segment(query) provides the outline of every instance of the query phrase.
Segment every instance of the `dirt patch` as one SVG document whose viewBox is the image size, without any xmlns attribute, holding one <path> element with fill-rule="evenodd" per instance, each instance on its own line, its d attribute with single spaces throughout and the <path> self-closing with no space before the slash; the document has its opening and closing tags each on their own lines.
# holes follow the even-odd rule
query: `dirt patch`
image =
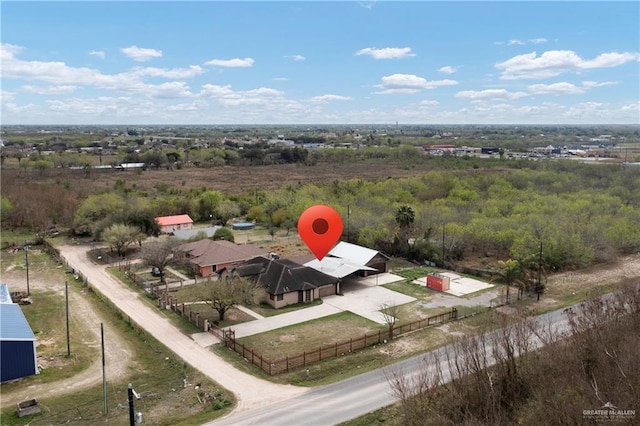
<svg viewBox="0 0 640 426">
<path fill-rule="evenodd" d="M 296 341 L 297 340 L 297 336 L 295 335 L 283 335 L 279 337 L 279 340 L 284 343 L 291 343 Z"/>
<path fill-rule="evenodd" d="M 414 353 L 416 349 L 421 347 L 421 344 L 413 339 L 399 338 L 388 344 L 384 344 L 380 346 L 379 352 L 388 356 L 395 357 L 401 357 L 406 354 Z"/>
<path fill-rule="evenodd" d="M 550 276 L 548 282 L 548 286 L 550 290 L 556 288 L 564 293 L 578 291 L 582 291 L 587 287 L 620 283 L 640 277 L 640 253 L 623 257 L 613 262 L 603 264 L 599 264 L 582 270 L 566 272 Z"/>
</svg>

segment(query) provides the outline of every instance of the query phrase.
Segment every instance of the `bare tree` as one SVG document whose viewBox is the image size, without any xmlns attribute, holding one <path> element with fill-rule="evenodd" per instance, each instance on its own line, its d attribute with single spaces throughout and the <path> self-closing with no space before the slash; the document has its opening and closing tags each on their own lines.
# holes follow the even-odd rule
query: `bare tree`
<svg viewBox="0 0 640 426">
<path fill-rule="evenodd" d="M 179 243 L 175 238 L 170 238 L 160 241 L 160 240 L 147 243 L 141 247 L 140 256 L 147 265 L 158 269 L 161 282 L 165 282 L 164 277 L 165 268 L 172 258 L 173 250 Z"/>
<path fill-rule="evenodd" d="M 383 319 L 388 328 L 388 339 L 390 342 L 393 338 L 393 334 L 395 326 L 399 318 L 402 313 L 402 306 L 396 304 L 393 302 L 389 304 L 385 303 L 380 306 L 380 311 L 383 317 Z"/>
<path fill-rule="evenodd" d="M 264 294 L 264 288 L 257 284 L 237 276 L 234 276 L 227 279 L 209 280 L 205 286 L 205 293 L 203 296 L 208 305 L 218 312 L 219 321 L 224 321 L 226 312 L 237 305 L 241 304 L 246 305 L 250 305 L 257 304 Z"/>
</svg>

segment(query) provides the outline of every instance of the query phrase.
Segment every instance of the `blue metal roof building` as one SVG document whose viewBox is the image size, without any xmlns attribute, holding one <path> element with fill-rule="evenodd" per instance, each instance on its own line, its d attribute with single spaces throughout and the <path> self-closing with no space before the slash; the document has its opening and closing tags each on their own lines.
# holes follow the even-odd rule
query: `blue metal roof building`
<svg viewBox="0 0 640 426">
<path fill-rule="evenodd" d="M 0 381 L 3 382 L 37 374 L 38 372 L 37 366 L 36 339 L 19 305 L 12 303 L 11 297 L 7 284 L 0 284 Z"/>
</svg>

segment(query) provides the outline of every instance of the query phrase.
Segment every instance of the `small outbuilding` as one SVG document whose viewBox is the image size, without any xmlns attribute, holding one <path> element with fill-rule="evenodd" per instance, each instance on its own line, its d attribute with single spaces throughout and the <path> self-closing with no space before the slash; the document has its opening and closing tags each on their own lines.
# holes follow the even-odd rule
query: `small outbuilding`
<svg viewBox="0 0 640 426">
<path fill-rule="evenodd" d="M 3 382 L 33 375 L 38 374 L 36 346 L 36 339 L 19 305 L 12 302 L 11 296 L 7 284 L 0 284 L 0 381 Z"/>
<path fill-rule="evenodd" d="M 193 221 L 188 214 L 179 215 L 156 217 L 155 219 L 161 229 L 161 233 L 170 234 L 174 233 L 174 231 L 178 231 L 191 230 L 193 226 Z"/>
</svg>

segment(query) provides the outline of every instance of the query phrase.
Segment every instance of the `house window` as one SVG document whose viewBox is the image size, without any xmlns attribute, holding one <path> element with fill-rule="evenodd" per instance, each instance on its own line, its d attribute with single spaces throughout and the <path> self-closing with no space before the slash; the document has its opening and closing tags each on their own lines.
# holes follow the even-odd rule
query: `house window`
<svg viewBox="0 0 640 426">
<path fill-rule="evenodd" d="M 270 300 L 274 300 L 274 295 L 272 294 L 269 295 L 270 299 Z"/>
<path fill-rule="evenodd" d="M 305 290 L 305 302 L 307 302 L 311 301 L 311 290 Z"/>
<path fill-rule="evenodd" d="M 277 301 L 282 301 L 284 297 L 283 298 L 283 294 L 278 294 L 277 297 Z"/>
</svg>

